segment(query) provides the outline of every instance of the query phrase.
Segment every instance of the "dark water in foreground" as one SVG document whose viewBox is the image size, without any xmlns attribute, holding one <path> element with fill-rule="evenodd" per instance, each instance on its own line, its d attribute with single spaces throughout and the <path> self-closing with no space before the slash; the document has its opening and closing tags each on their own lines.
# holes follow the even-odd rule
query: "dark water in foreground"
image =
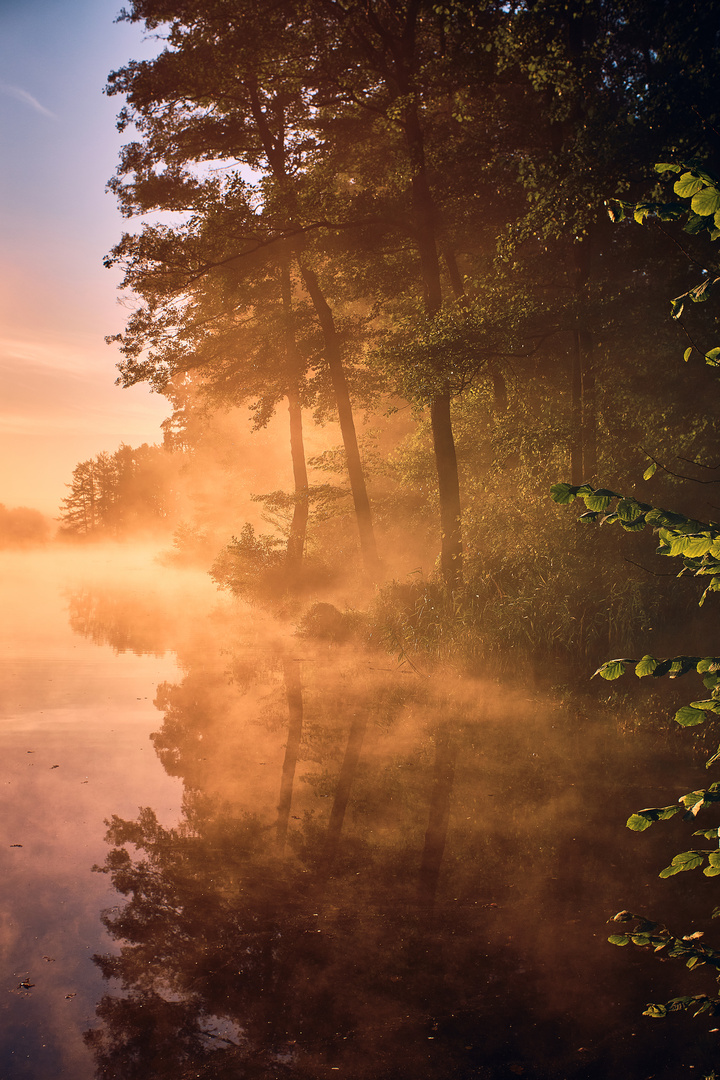
<svg viewBox="0 0 720 1080">
<path fill-rule="evenodd" d="M 111 550 L 86 552 L 81 563 L 7 555 L 2 559 L 5 620 L 0 630 L 2 859 L 0 1080 L 214 1078 L 392 1080 L 675 1078 L 708 1075 L 717 1056 L 715 1021 L 679 1015 L 657 1022 L 640 1016 L 647 1002 L 714 989 L 712 977 L 607 944 L 607 919 L 621 907 L 651 914 L 685 932 L 703 928 L 716 899 L 712 881 L 694 873 L 659 882 L 657 874 L 676 852 L 691 846 L 687 826 L 674 820 L 636 836 L 622 827 L 630 811 L 667 803 L 706 780 L 687 733 L 664 735 L 662 725 L 642 727 L 562 693 L 540 695 L 518 674 L 515 684 L 424 677 L 387 657 L 292 635 L 255 612 L 231 610 L 202 575 L 165 570 Z"/>
</svg>

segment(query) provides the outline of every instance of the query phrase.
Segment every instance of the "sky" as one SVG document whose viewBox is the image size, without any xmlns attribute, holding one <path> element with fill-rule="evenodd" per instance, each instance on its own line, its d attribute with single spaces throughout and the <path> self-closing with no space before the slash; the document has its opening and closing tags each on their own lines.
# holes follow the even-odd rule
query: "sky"
<svg viewBox="0 0 720 1080">
<path fill-rule="evenodd" d="M 122 330 L 126 314 L 118 292 L 119 272 L 103 268 L 102 259 L 127 227 L 105 185 L 115 170 L 123 137 L 114 128 L 121 100 L 102 94 L 108 73 L 130 60 L 153 56 L 159 43 L 146 38 L 140 27 L 114 22 L 123 0 L 0 0 L 0 399 L 0 502 L 9 507 L 29 505 L 55 517 L 76 464 L 104 450 L 114 451 L 122 441 L 133 445 L 161 441 L 160 422 L 169 414 L 168 402 L 143 386 L 125 389 L 115 386 L 118 347 L 105 344 L 105 336 Z"/>
</svg>

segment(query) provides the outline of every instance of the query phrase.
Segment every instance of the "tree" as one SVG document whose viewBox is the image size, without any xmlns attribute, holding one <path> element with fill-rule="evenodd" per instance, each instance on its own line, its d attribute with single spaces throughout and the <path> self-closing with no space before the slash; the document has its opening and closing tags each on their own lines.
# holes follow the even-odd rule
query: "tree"
<svg viewBox="0 0 720 1080">
<path fill-rule="evenodd" d="M 45 543 L 50 538 L 50 523 L 41 512 L 24 506 L 10 508 L 0 503 L 0 549 L 26 546 Z"/>
<path fill-rule="evenodd" d="M 324 342 L 323 357 L 328 367 L 343 436 L 364 561 L 374 576 L 377 572 L 377 556 L 368 499 L 358 447 L 341 344 L 333 314 L 302 242 L 303 225 L 297 221 L 297 189 L 309 151 L 304 123 L 309 111 L 299 79 L 303 56 L 297 57 L 299 26 L 285 27 L 281 12 L 272 19 L 253 3 L 237 5 L 229 27 L 224 10 L 210 2 L 187 17 L 174 11 L 169 40 L 172 46 L 154 61 L 130 65 L 110 77 L 110 93 L 125 92 L 129 104 L 120 116 L 123 127 L 132 120 L 144 135 L 144 143 L 127 146 L 114 186 L 126 214 L 181 206 L 194 210 L 196 223 L 220 222 L 225 249 L 204 248 L 200 264 L 191 257 L 184 276 L 168 286 L 167 265 L 177 266 L 177 234 L 167 255 L 153 264 L 143 243 L 126 236 L 109 260 L 122 260 L 128 269 L 126 284 L 146 294 L 148 313 L 119 338 L 129 361 L 122 367 L 125 383 L 161 372 L 163 380 L 178 367 L 165 363 L 157 350 L 177 326 L 166 323 L 154 338 L 155 350 L 141 368 L 134 363 L 151 334 L 162 304 L 172 303 L 215 270 L 262 265 L 263 254 L 281 264 L 286 360 L 293 373 L 288 394 L 297 510 L 288 553 L 295 560 L 307 517 L 307 477 L 301 450 L 298 379 L 304 374 L 293 328 L 294 289 L 291 268 L 305 285 L 320 325 Z M 216 179 L 201 184 L 192 173 L 196 161 L 224 159 L 266 172 L 252 203 L 236 172 L 224 187 Z M 167 8 L 164 4 L 138 3 L 126 17 L 155 27 Z M 164 294 L 152 296 L 158 278 L 158 269 Z M 258 32 L 248 34 L 249 24 Z"/>
<path fill-rule="evenodd" d="M 89 536 L 103 532 L 119 533 L 171 520 L 175 511 L 176 492 L 173 488 L 175 465 L 172 454 L 161 447 L 144 444 L 136 449 L 122 443 L 118 450 L 111 454 L 105 451 L 75 466 L 69 494 L 62 500 L 60 517 L 61 529 L 65 533 Z"/>
<path fill-rule="evenodd" d="M 573 2 L 546 0 L 531 4 L 521 1 L 511 4 L 496 37 L 500 69 L 524 73 L 536 99 L 524 103 L 536 118 L 536 131 L 523 131 L 513 163 L 518 180 L 527 192 L 527 205 L 508 230 L 504 246 L 519 272 L 524 258 L 543 249 L 551 253 L 553 276 L 564 276 L 566 294 L 574 300 L 566 321 L 572 356 L 570 376 L 573 420 L 571 479 L 576 486 L 597 476 L 601 417 L 597 404 L 603 372 L 598 351 L 612 313 L 605 310 L 609 286 L 601 281 L 616 244 L 599 209 L 610 191 L 621 195 L 639 184 L 646 163 L 669 153 L 691 157 L 717 148 L 717 97 L 711 75 L 717 57 L 720 14 L 716 3 L 687 6 L 681 13 L 640 0 Z"/>
<path fill-rule="evenodd" d="M 710 578 L 700 597 L 700 606 L 720 588 L 720 525 L 713 521 L 704 522 L 686 514 L 670 511 L 609 490 L 561 483 L 554 486 L 550 494 L 556 503 L 567 504 L 582 498 L 587 508 L 580 519 L 593 524 L 616 523 L 627 532 L 640 532 L 649 526 L 657 532 L 659 540 L 658 555 L 682 560 L 681 574 Z M 614 220 L 623 219 L 628 209 L 639 224 L 656 215 L 663 222 L 685 217 L 684 232 L 690 236 L 707 234 L 712 241 L 720 237 L 720 182 L 715 174 L 695 161 L 685 164 L 663 163 L 656 165 L 657 173 L 679 175 L 673 186 L 679 201 L 644 201 L 633 206 L 614 201 L 609 206 Z M 594 674 L 612 682 L 621 677 L 631 665 L 639 679 L 647 676 L 677 678 L 692 672 L 698 673 L 709 696 L 680 707 L 673 718 L 682 727 L 696 727 L 720 713 L 720 659 L 712 655 L 677 655 L 662 659 L 649 654 L 636 658 L 621 657 L 602 664 Z M 610 936 L 609 941 L 616 946 L 634 945 L 683 961 L 689 969 L 709 965 L 720 982 L 720 952 L 701 941 L 702 932 L 679 936 L 646 916 L 623 910 L 613 920 L 631 927 Z M 720 801 L 720 780 L 682 795 L 672 805 L 642 809 L 628 817 L 627 828 L 642 833 L 657 821 L 670 819 L 684 811 L 684 818 L 694 823 L 699 814 Z M 702 867 L 705 877 L 720 876 L 720 856 L 716 847 L 699 847 L 677 854 L 659 874 L 662 879 Z M 687 1010 L 696 1015 L 720 1015 L 720 996 L 704 993 L 677 996 L 662 1004 L 649 1004 L 644 1015 L 660 1019 L 672 1012 Z M 706 269 L 704 280 L 670 303 L 673 318 L 680 319 L 686 300 L 703 303 L 719 278 Z M 691 344 L 683 356 L 688 362 L 696 348 L 709 366 L 718 367 L 720 348 L 709 349 Z M 718 842 L 718 826 L 696 830 L 692 836 Z M 659 463 L 653 459 L 643 475 L 646 480 L 653 478 Z M 720 748 L 706 762 L 707 769 L 720 762 Z M 720 915 L 720 908 L 714 908 L 713 917 Z"/>
</svg>

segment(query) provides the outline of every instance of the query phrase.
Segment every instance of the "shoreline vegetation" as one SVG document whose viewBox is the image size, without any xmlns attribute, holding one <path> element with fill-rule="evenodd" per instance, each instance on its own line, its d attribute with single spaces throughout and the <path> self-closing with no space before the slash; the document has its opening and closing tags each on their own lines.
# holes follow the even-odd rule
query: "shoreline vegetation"
<svg viewBox="0 0 720 1080">
<path fill-rule="evenodd" d="M 76 465 L 54 543 L 157 541 L 159 567 L 201 571 L 246 613 L 332 651 L 376 652 L 418 680 L 483 680 L 556 699 L 567 741 L 575 712 L 586 733 L 594 714 L 625 735 L 644 729 L 673 757 L 682 715 L 692 727 L 720 712 L 720 663 L 714 638 L 720 574 L 698 587 L 694 578 L 720 570 L 717 307 L 706 302 L 720 282 L 715 242 L 720 238 L 719 4 L 661 7 L 646 0 L 523 3 L 407 0 L 279 3 L 135 0 L 119 16 L 157 36 L 158 55 L 111 72 L 106 91 L 122 100 L 117 126 L 128 138 L 110 186 L 124 216 L 137 222 L 105 257 L 120 272 L 130 314 L 123 329 L 107 338 L 120 349 L 119 385 L 146 383 L 173 405 L 158 445 L 110 449 Z M 609 938 L 719 969 L 720 957 L 694 933 L 675 939 L 665 927 L 624 910 L 615 919 L 635 927 Z M 614 682 L 633 663 L 637 675 L 700 673 L 712 697 L 692 704 L 666 679 Z M 705 877 L 720 875 L 720 855 L 702 850 L 678 854 L 661 878 L 707 865 Z M 690 994 L 653 1007 L 652 1018 L 687 1009 L 716 1015 L 720 1000 Z M 627 826 L 637 833 L 681 811 L 678 803 L 634 812 Z M 681 797 L 686 820 L 720 799 L 713 786 Z M 454 773 L 455 757 L 437 740 L 438 775 Z M 577 519 L 563 505 L 579 497 L 588 509 Z M 716 751 L 703 727 L 693 749 Z M 298 689 L 283 668 L 290 711 Z M 717 826 L 695 834 L 718 841 Z M 680 556 L 681 574 L 663 556 Z"/>
</svg>

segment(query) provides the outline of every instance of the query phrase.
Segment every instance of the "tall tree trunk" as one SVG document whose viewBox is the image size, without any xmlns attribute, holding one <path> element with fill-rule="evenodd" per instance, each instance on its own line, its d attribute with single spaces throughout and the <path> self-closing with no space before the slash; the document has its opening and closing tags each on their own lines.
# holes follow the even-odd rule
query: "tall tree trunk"
<svg viewBox="0 0 720 1080">
<path fill-rule="evenodd" d="M 378 579 L 380 567 L 373 527 L 371 511 L 357 439 L 352 407 L 342 359 L 340 344 L 333 315 L 314 271 L 300 261 L 300 271 L 321 326 L 325 345 L 325 357 L 327 361 L 336 402 L 357 522 L 364 567 L 371 578 Z"/>
<path fill-rule="evenodd" d="M 462 524 L 459 479 L 450 407 L 450 392 L 447 387 L 431 401 L 431 423 L 439 492 L 441 535 L 441 568 L 445 583 L 451 590 L 462 583 L 463 567 Z M 435 207 L 427 176 L 422 129 L 416 102 L 414 98 L 405 111 L 405 131 L 412 173 L 411 194 L 416 243 L 420 262 L 426 313 L 432 318 L 437 315 L 442 305 L 442 292 L 436 233 Z"/>
<path fill-rule="evenodd" d="M 288 735 L 284 759 L 278 808 L 278 816 L 276 836 L 279 853 L 283 853 L 286 845 L 295 774 L 298 758 L 303 726 L 303 703 L 302 690 L 297 663 L 283 656 L 282 662 L 288 710 Z"/>
<path fill-rule="evenodd" d="M 309 509 L 308 498 L 308 478 L 304 450 L 302 416 L 297 386 L 288 389 L 287 397 L 288 403 L 290 431 L 290 440 L 294 482 L 294 506 L 286 552 L 286 566 L 289 583 L 300 569 L 304 553 Z"/>
<path fill-rule="evenodd" d="M 419 882 L 419 899 L 426 907 L 431 908 L 434 904 L 446 842 L 457 753 L 457 745 L 447 732 L 443 732 L 436 737 L 436 752 L 433 789 L 431 797 L 429 819 L 421 862 Z"/>
<path fill-rule="evenodd" d="M 281 281 L 286 353 L 286 362 L 288 374 L 287 396 L 289 413 L 291 455 L 294 481 L 294 508 L 287 545 L 286 566 L 289 585 L 300 568 L 305 546 L 309 506 L 308 499 L 308 480 L 303 437 L 302 412 L 300 404 L 299 387 L 302 364 L 294 331 L 289 260 L 284 258 L 281 269 Z"/>
<path fill-rule="evenodd" d="M 316 274 L 298 258 L 298 265 L 321 326 L 325 343 L 325 353 L 337 406 L 359 534 L 363 562 L 367 575 L 376 581 L 380 575 L 380 566 L 374 534 L 369 500 L 357 440 L 351 403 L 344 370 L 340 346 L 332 312 L 321 289 Z M 283 192 L 288 193 L 285 141 L 274 138 L 260 99 L 257 78 L 249 82 L 252 112 L 272 174 Z"/>
<path fill-rule="evenodd" d="M 463 553 L 461 534 L 461 514 L 459 480 L 455 447 L 452 429 L 450 407 L 451 401 L 449 393 L 434 397 L 430 409 L 434 451 L 438 477 L 441 533 L 441 566 L 444 582 L 452 590 L 462 583 Z"/>
</svg>

